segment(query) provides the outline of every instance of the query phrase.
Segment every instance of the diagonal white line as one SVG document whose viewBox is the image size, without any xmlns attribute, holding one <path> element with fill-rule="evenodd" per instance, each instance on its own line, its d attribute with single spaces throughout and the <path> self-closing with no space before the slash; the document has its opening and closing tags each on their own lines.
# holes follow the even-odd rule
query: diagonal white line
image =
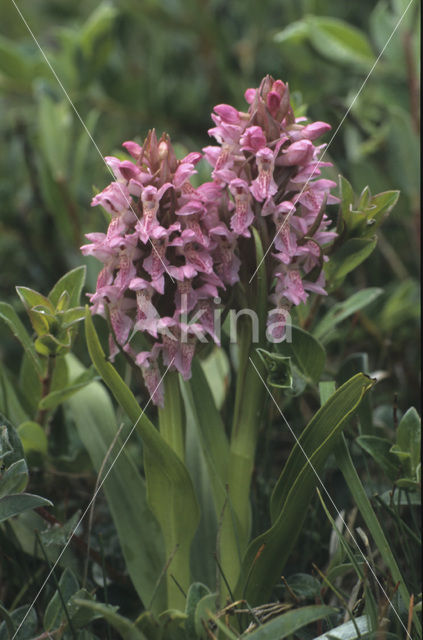
<svg viewBox="0 0 423 640">
<path fill-rule="evenodd" d="M 406 633 L 408 638 L 412 640 L 411 636 L 408 632 L 407 628 L 402 621 L 392 602 L 389 598 L 369 562 L 362 551 L 357 541 L 345 520 L 336 505 L 310 459 L 299 441 L 290 425 L 275 399 L 268 386 L 250 356 L 249 357 L 250 361 L 276 407 L 292 435 L 296 443 L 299 447 L 305 458 L 315 475 L 323 490 L 333 506 L 340 520 L 343 524 L 351 537 L 351 538 L 376 581 L 385 597 Z"/>
<path fill-rule="evenodd" d="M 96 498 L 104 483 L 108 477 L 121 453 L 132 435 L 138 423 L 144 414 L 151 401 L 152 397 L 160 386 L 169 369 L 172 365 L 174 361 L 174 357 L 166 369 L 144 408 L 137 419 L 104 476 L 94 493 L 90 501 L 70 535 L 62 550 L 53 565 L 31 604 L 27 612 L 16 630 L 14 635 L 11 640 L 15 639 L 18 633 L 35 604 L 64 553 L 77 529 L 85 517 Z"/>
<path fill-rule="evenodd" d="M 306 182 L 297 197 L 297 201 L 304 191 L 322 162 L 325 155 L 357 100 L 391 40 L 399 27 L 403 19 L 414 0 L 410 0 L 407 6 L 398 21 L 383 48 L 376 59 L 367 75 L 336 129 L 325 148 L 320 158 Z M 250 284 L 272 247 L 275 240 L 278 235 L 285 227 L 289 220 L 292 216 L 295 209 L 294 205 L 287 214 L 283 222 L 277 231 L 273 239 L 256 268 L 249 281 Z"/>
<path fill-rule="evenodd" d="M 11 1 L 31 36 L 49 68 L 64 94 L 69 103 L 95 148 L 114 180 L 116 179 L 110 167 L 106 162 L 102 153 L 92 136 L 86 125 L 62 83 L 56 72 L 38 41 L 21 11 L 14 0 Z M 121 193 L 133 215 L 138 221 L 138 217 L 133 208 L 132 203 L 126 196 L 119 182 L 117 181 Z M 148 239 L 153 249 L 159 258 L 162 265 L 173 283 L 174 281 L 165 264 L 150 238 Z"/>
</svg>

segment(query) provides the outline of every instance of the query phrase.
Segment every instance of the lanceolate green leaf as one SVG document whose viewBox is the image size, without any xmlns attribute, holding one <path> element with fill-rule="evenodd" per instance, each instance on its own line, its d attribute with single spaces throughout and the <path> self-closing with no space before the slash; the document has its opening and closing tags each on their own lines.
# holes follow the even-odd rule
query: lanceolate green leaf
<svg viewBox="0 0 423 640">
<path fill-rule="evenodd" d="M 39 357 L 36 352 L 32 341 L 28 334 L 26 329 L 12 306 L 4 302 L 0 302 L 0 317 L 9 327 L 14 335 L 21 343 L 26 352 L 32 360 L 38 374 L 43 374 L 43 367 Z"/>
<path fill-rule="evenodd" d="M 145 603 L 150 602 L 165 562 L 160 529 L 147 503 L 145 483 L 131 457 L 125 448 L 117 455 L 128 432 L 126 428 L 110 452 L 108 462 L 104 465 L 103 478 L 114 460 L 113 468 L 104 483 L 103 488 L 118 535 L 128 571 L 140 599 Z M 65 405 L 75 424 L 79 435 L 97 471 L 99 471 L 115 437 L 118 426 L 111 401 L 104 386 L 97 382 L 91 382 L 66 401 Z M 74 356 L 68 354 L 66 358 L 71 378 L 83 376 L 84 369 Z M 154 601 L 154 608 L 160 610 L 167 605 L 165 591 L 163 587 L 157 591 Z"/>
<path fill-rule="evenodd" d="M 28 416 L 23 405 L 22 398 L 18 395 L 20 390 L 11 373 L 3 366 L 0 370 L 0 412 L 7 416 L 13 424 L 17 425 L 21 422 L 28 419 Z"/>
<path fill-rule="evenodd" d="M 28 469 L 25 460 L 21 459 L 10 465 L 0 478 L 0 498 L 9 494 L 16 494 L 22 492 L 28 484 Z"/>
<path fill-rule="evenodd" d="M 318 382 L 325 365 L 326 356 L 325 351 L 319 341 L 307 331 L 296 326 L 291 327 L 292 338 L 291 342 L 284 341 L 277 346 L 278 353 L 293 357 L 295 363 L 303 374 L 314 383 Z"/>
<path fill-rule="evenodd" d="M 337 613 L 335 608 L 324 605 L 312 605 L 292 610 L 264 624 L 254 631 L 244 636 L 250 640 L 281 640 L 293 634 L 300 629 L 313 622 Z"/>
<path fill-rule="evenodd" d="M 1 522 L 22 512 L 42 506 L 52 506 L 52 503 L 47 499 L 36 495 L 24 493 L 18 494 L 11 494 L 0 499 L 0 522 Z"/>
<path fill-rule="evenodd" d="M 17 286 L 16 290 L 19 296 L 26 308 L 40 307 L 44 308 L 52 313 L 54 312 L 54 308 L 50 300 L 41 294 L 34 290 L 27 287 Z"/>
<path fill-rule="evenodd" d="M 87 609 L 96 614 L 104 618 L 119 634 L 123 640 L 147 640 L 145 635 L 128 619 L 117 613 L 117 607 L 112 606 L 86 599 L 73 598 L 73 603 L 82 609 Z"/>
<path fill-rule="evenodd" d="M 383 291 L 381 288 L 371 287 L 356 292 L 344 301 L 334 304 L 322 319 L 316 327 L 313 332 L 314 337 L 325 342 L 330 338 L 330 333 L 334 328 L 338 324 L 353 314 L 362 309 L 380 296 Z"/>
<path fill-rule="evenodd" d="M 86 266 L 80 266 L 70 271 L 60 278 L 49 293 L 48 298 L 55 307 L 64 291 L 67 291 L 70 297 L 69 300 L 69 308 L 76 307 L 80 304 L 80 295 L 85 281 L 86 271 Z"/>
<path fill-rule="evenodd" d="M 369 377 L 363 374 L 358 374 L 342 385 L 320 409 L 308 424 L 294 446 L 275 487 L 271 497 L 270 508 L 272 523 L 278 517 L 292 485 L 293 485 L 298 474 L 305 464 L 310 468 L 304 456 L 310 457 L 318 453 L 330 437 L 329 445 L 333 446 L 332 439 L 359 405 L 366 391 L 372 387 L 374 383 Z"/>
<path fill-rule="evenodd" d="M 198 435 L 208 468 L 213 494 L 216 511 L 219 516 L 226 496 L 226 491 L 225 487 L 227 480 L 229 453 L 229 445 L 220 414 L 217 410 L 208 384 L 200 364 L 196 358 L 192 364 L 192 377 L 189 382 L 185 384 L 186 398 L 193 412 Z"/>
<path fill-rule="evenodd" d="M 326 273 L 329 288 L 332 290 L 340 285 L 347 275 L 367 258 L 372 253 L 376 246 L 377 240 L 376 236 L 369 238 L 352 238 L 348 240 L 331 256 L 331 260 L 326 264 L 324 269 Z"/>
<path fill-rule="evenodd" d="M 160 523 L 165 540 L 166 554 L 168 560 L 179 555 L 177 562 L 178 566 L 184 563 L 189 567 L 189 557 L 190 545 L 199 521 L 199 509 L 191 479 L 184 464 L 165 441 L 140 408 L 132 393 L 111 364 L 107 361 L 97 336 L 89 310 L 87 309 L 85 325 L 88 349 L 94 365 L 103 379 L 138 431 L 144 443 L 144 456 L 148 495 L 151 508 Z M 176 587 L 167 605 L 176 607 L 183 605 L 183 597 Z M 182 588 L 187 590 L 190 584 L 181 584 Z M 168 570 L 172 573 L 172 567 Z"/>
<path fill-rule="evenodd" d="M 367 69 L 374 61 L 374 56 L 369 42 L 366 36 L 362 31 L 342 20 L 330 17 L 311 16 L 307 16 L 306 21 L 309 26 L 309 33 L 310 41 L 319 54 L 326 58 L 330 59 L 332 63 L 335 61 L 340 64 L 352 65 Z"/>
<path fill-rule="evenodd" d="M 271 501 L 272 527 L 250 544 L 243 560 L 241 574 L 236 590 L 236 597 L 244 597 L 253 605 L 266 600 L 274 584 L 279 577 L 306 516 L 307 506 L 315 493 L 315 488 L 327 458 L 333 449 L 340 432 L 349 418 L 358 406 L 363 396 L 373 386 L 373 381 L 363 374 L 359 374 L 343 385 L 317 413 L 301 435 L 294 447 L 275 488 Z"/>
<path fill-rule="evenodd" d="M 195 486 L 202 509 L 200 524 L 192 545 L 191 558 L 194 578 L 211 585 L 215 584 L 217 567 L 214 557 L 216 550 L 218 524 L 226 498 L 227 470 L 229 455 L 229 446 L 220 415 L 216 408 L 211 390 L 199 361 L 195 358 L 192 364 L 192 378 L 182 386 L 186 415 L 186 462 Z"/>
</svg>

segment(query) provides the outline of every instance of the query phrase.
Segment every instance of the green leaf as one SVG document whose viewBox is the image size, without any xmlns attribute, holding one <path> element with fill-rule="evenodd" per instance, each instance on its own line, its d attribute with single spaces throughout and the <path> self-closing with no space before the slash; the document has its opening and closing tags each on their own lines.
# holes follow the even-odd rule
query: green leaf
<svg viewBox="0 0 423 640">
<path fill-rule="evenodd" d="M 36 451 L 44 456 L 47 455 L 48 446 L 47 437 L 43 428 L 38 423 L 31 420 L 28 420 L 19 425 L 18 432 L 20 438 L 26 455 L 31 451 Z"/>
<path fill-rule="evenodd" d="M 24 493 L 18 494 L 11 494 L 0 499 L 0 522 L 1 522 L 21 513 L 28 510 L 34 509 L 41 506 L 52 506 L 52 504 L 49 500 L 36 495 Z"/>
<path fill-rule="evenodd" d="M 270 509 L 273 524 L 271 528 L 251 542 L 243 560 L 241 575 L 236 588 L 236 597 L 244 597 L 253 605 L 265 601 L 281 573 L 306 516 L 307 506 L 314 495 L 317 480 L 316 473 L 320 476 L 327 458 L 333 449 L 340 433 L 350 417 L 358 407 L 364 395 L 373 385 L 373 381 L 363 374 L 358 374 L 339 388 L 316 414 L 306 427 L 294 446 L 275 487 L 271 498 Z"/>
<path fill-rule="evenodd" d="M 116 528 L 130 577 L 141 600 L 148 605 L 152 599 L 158 579 L 166 562 L 160 529 L 147 503 L 145 483 L 126 448 L 116 457 L 128 433 L 126 428 L 110 452 L 108 462 L 104 468 L 103 477 L 114 461 L 113 468 L 102 486 Z M 74 395 L 66 400 L 65 406 L 74 422 L 80 438 L 89 454 L 95 469 L 99 471 L 116 435 L 118 425 L 110 398 L 103 385 L 95 381 L 83 387 Z M 71 381 L 87 372 L 72 354 L 66 355 Z M 166 605 L 166 598 L 162 584 L 154 597 L 154 610 L 163 610 Z"/>
<path fill-rule="evenodd" d="M 77 193 L 81 188 L 83 173 L 88 154 L 92 149 L 92 143 L 85 130 L 82 130 L 76 143 L 73 158 L 73 167 L 71 170 L 70 181 L 70 189 L 71 193 Z M 91 109 L 85 119 L 86 126 L 91 135 L 95 136 L 95 128 L 100 116 L 100 111 L 96 109 Z"/>
<path fill-rule="evenodd" d="M 61 329 L 66 329 L 74 325 L 84 319 L 85 315 L 85 309 L 82 307 L 77 307 L 63 312 L 58 315 L 58 319 L 60 323 Z"/>
<path fill-rule="evenodd" d="M 36 415 L 38 404 L 42 394 L 42 383 L 32 360 L 26 352 L 24 352 L 19 373 L 19 387 L 23 395 L 23 401 L 28 414 L 32 417 Z"/>
<path fill-rule="evenodd" d="M 5 472 L 0 475 L 0 498 L 9 494 L 17 494 L 22 492 L 28 484 L 28 470 L 27 465 L 24 459 L 21 459 L 10 465 Z"/>
<path fill-rule="evenodd" d="M 31 359 L 35 367 L 38 374 L 43 374 L 43 367 L 39 357 L 36 352 L 32 341 L 28 334 L 26 329 L 12 306 L 4 302 L 0 302 L 0 316 L 10 329 L 14 335 L 21 343 L 25 351 Z"/>
<path fill-rule="evenodd" d="M 167 558 L 179 554 L 178 563 L 182 557 L 189 564 L 190 545 L 199 521 L 199 509 L 192 481 L 184 464 L 155 428 L 140 408 L 132 393 L 111 364 L 107 361 L 97 336 L 89 309 L 87 308 L 85 324 L 87 345 L 93 364 L 138 431 L 144 443 L 144 456 L 147 490 L 151 486 L 154 497 L 150 504 L 152 510 L 160 524 L 164 536 Z M 182 589 L 187 589 L 189 585 L 182 585 Z M 178 598 L 182 598 L 179 591 Z"/>
<path fill-rule="evenodd" d="M 38 625 L 37 615 L 35 609 L 32 605 L 24 605 L 10 613 L 9 620 L 9 624 L 7 624 L 7 619 L 0 624 L 0 640 L 10 640 L 11 637 L 14 640 L 27 640 L 36 636 Z M 12 623 L 15 635 L 9 633 L 10 625 Z M 20 629 L 16 634 L 16 630 L 20 625 Z M 0 617 L 1 615 L 1 607 L 0 609 Z"/>
<path fill-rule="evenodd" d="M 201 440 L 198 436 L 198 429 L 194 416 L 193 410 L 186 395 L 186 389 L 182 388 L 182 394 L 185 404 L 185 462 L 193 482 L 198 502 L 201 506 L 201 514 L 200 521 L 192 542 L 190 556 L 190 563 L 192 571 L 191 580 L 201 581 L 207 584 L 216 584 L 216 566 L 215 556 L 218 537 L 218 517 L 213 494 L 212 485 L 214 478 L 211 474 L 203 452 Z"/>
<path fill-rule="evenodd" d="M 379 227 L 383 221 L 383 220 L 392 210 L 397 203 L 401 192 L 397 190 L 392 190 L 383 192 L 382 192 L 371 197 L 367 207 L 364 210 L 366 214 L 367 230 L 362 229 L 362 234 L 365 235 L 373 234 Z"/>
<path fill-rule="evenodd" d="M 353 208 L 354 200 L 354 192 L 352 187 L 349 181 L 343 176 L 339 174 L 339 190 L 341 202 L 340 206 L 342 215 L 342 221 L 347 220 L 351 214 Z"/>
<path fill-rule="evenodd" d="M 338 372 L 336 379 L 337 385 L 341 385 L 357 373 L 364 373 L 368 375 L 370 374 L 368 354 L 364 352 L 350 353 L 344 360 Z M 360 435 L 373 435 L 374 431 L 373 422 L 373 411 L 369 393 L 363 399 L 357 412 L 359 421 Z"/>
<path fill-rule="evenodd" d="M 209 613 L 213 614 L 216 610 L 216 594 L 209 594 L 201 598 L 197 604 L 194 616 L 195 630 L 198 638 L 202 640 L 207 638 L 207 637 L 203 623 L 207 624 L 211 618 Z"/>
<path fill-rule="evenodd" d="M 2 605 L 0 601 L 0 620 L 4 620 L 0 624 L 0 640 L 1 640 L 4 636 L 5 640 L 9 640 L 14 634 L 16 628 L 14 623 L 11 617 L 6 609 Z"/>
<path fill-rule="evenodd" d="M 189 564 L 189 554 L 191 542 L 198 524 L 200 515 L 194 488 L 186 467 L 160 434 L 140 408 L 132 393 L 112 365 L 107 361 L 97 336 L 89 309 L 87 308 L 85 327 L 88 350 L 94 365 L 101 376 L 138 431 L 144 444 L 144 464 L 148 496 L 151 487 L 154 498 L 150 506 L 160 524 L 165 540 L 167 558 L 179 554 L 179 558 L 184 558 Z M 182 585 L 187 590 L 189 585 Z"/>
<path fill-rule="evenodd" d="M 421 420 L 415 408 L 411 407 L 402 418 L 398 426 L 397 435 L 397 444 L 391 447 L 391 452 L 399 458 L 401 462 L 404 462 L 406 471 L 411 477 L 415 477 L 418 466 L 420 462 L 421 438 Z"/>
<path fill-rule="evenodd" d="M 158 615 L 159 622 L 162 628 L 163 640 L 186 640 L 186 635 L 184 627 L 187 617 L 185 613 L 176 609 L 169 609 Z"/>
<path fill-rule="evenodd" d="M 309 34 L 309 25 L 304 20 L 293 22 L 281 31 L 274 35 L 274 42 L 281 43 L 298 44 L 304 42 L 307 38 Z"/>
<path fill-rule="evenodd" d="M 408 327 L 409 323 L 420 319 L 420 288 L 418 282 L 412 278 L 408 278 L 402 282 L 395 281 L 395 285 L 390 294 L 379 317 L 379 323 L 382 329 L 386 331 L 392 331 L 400 328 L 404 326 Z"/>
<path fill-rule="evenodd" d="M 57 328 L 57 322 L 55 317 L 44 308 L 37 307 L 39 308 L 34 308 L 28 309 L 28 315 L 34 330 L 38 336 L 42 336 L 55 331 Z"/>
<path fill-rule="evenodd" d="M 287 582 L 290 588 L 299 599 L 313 599 L 319 596 L 322 586 L 320 582 L 314 577 L 308 574 L 302 573 L 297 573 L 287 578 Z"/>
<path fill-rule="evenodd" d="M 314 329 L 313 334 L 316 339 L 321 339 L 325 342 L 329 341 L 330 337 L 328 334 L 333 330 L 335 326 L 353 314 L 367 306 L 382 294 L 383 289 L 375 287 L 370 287 L 359 291 L 350 296 L 347 300 L 334 304 Z"/>
<path fill-rule="evenodd" d="M 391 176 L 391 180 L 395 180 L 395 184 L 413 201 L 418 201 L 419 197 L 420 174 L 419 161 L 419 141 L 415 131 L 408 111 L 396 105 L 392 105 L 389 110 L 390 114 L 389 120 L 390 128 L 386 141 L 388 147 L 386 157 Z M 401 167 L 401 171 L 398 171 L 398 167 Z"/>
<path fill-rule="evenodd" d="M 79 306 L 81 292 L 85 282 L 86 272 L 86 266 L 84 265 L 76 268 L 68 272 L 58 280 L 48 295 L 49 300 L 55 307 L 64 291 L 68 292 L 69 296 L 69 306 L 70 308 Z"/>
<path fill-rule="evenodd" d="M 0 460 L 3 460 L 8 467 L 15 462 L 24 458 L 24 451 L 20 440 L 16 430 L 13 425 L 4 415 L 0 413 Z"/>
<path fill-rule="evenodd" d="M 79 589 L 71 596 L 67 603 L 68 613 L 74 628 L 78 629 L 87 625 L 94 620 L 101 617 L 100 614 L 85 608 L 80 607 L 79 605 L 75 604 L 75 600 L 80 600 L 82 599 L 91 602 L 95 602 L 95 597 L 85 589 Z"/>
<path fill-rule="evenodd" d="M 115 7 L 107 2 L 101 2 L 91 14 L 80 32 L 79 39 L 82 50 L 86 56 L 90 56 L 93 54 L 96 43 L 105 37 L 111 29 L 118 13 Z"/>
<path fill-rule="evenodd" d="M 373 64 L 375 57 L 369 42 L 365 34 L 360 30 L 343 21 L 336 18 L 329 17 L 307 16 L 305 19 L 309 26 L 309 35 L 311 43 L 318 53 L 325 58 L 329 59 L 331 63 L 354 66 L 367 69 Z"/>
<path fill-rule="evenodd" d="M 150 611 L 145 611 L 135 620 L 135 626 L 143 632 L 146 637 L 150 640 L 163 640 L 163 636 L 162 629 L 159 622 L 153 615 Z"/>
<path fill-rule="evenodd" d="M 59 627 L 66 619 L 66 614 L 63 608 L 62 600 L 60 597 L 58 590 L 56 590 L 47 606 L 44 614 L 43 623 L 44 630 L 48 631 Z M 79 587 L 78 581 L 73 573 L 70 569 L 66 568 L 62 574 L 59 581 L 59 587 L 61 595 L 66 606 L 72 595 L 73 595 L 78 591 Z"/>
<path fill-rule="evenodd" d="M 364 374 L 357 374 L 339 388 L 317 412 L 303 431 L 295 444 L 272 493 L 270 507 L 271 517 L 273 522 L 278 518 L 285 502 L 298 475 L 304 469 L 312 470 L 305 456 L 321 459 L 333 445 L 334 436 L 338 435 L 345 422 L 357 409 L 366 392 L 374 385 L 374 381 Z"/>
<path fill-rule="evenodd" d="M 7 428 L 4 424 L 0 428 L 0 460 L 9 455 L 13 452 L 13 448 L 9 440 Z"/>
<path fill-rule="evenodd" d="M 196 582 L 191 585 L 188 591 L 185 612 L 187 616 L 185 627 L 187 635 L 187 640 L 197 640 L 195 629 L 195 612 L 198 604 L 201 599 L 210 593 L 209 588 L 200 582 Z"/>
<path fill-rule="evenodd" d="M 68 353 L 71 346 L 71 337 L 70 333 L 61 334 L 57 337 L 49 333 L 39 336 L 35 341 L 35 348 L 38 353 L 46 357 L 56 357 Z"/>
<path fill-rule="evenodd" d="M 63 313 L 69 309 L 70 297 L 68 292 L 67 291 L 63 291 L 57 303 L 55 311 L 58 312 Z"/>
<path fill-rule="evenodd" d="M 294 362 L 302 374 L 308 379 L 315 383 L 319 381 L 325 365 L 326 357 L 325 350 L 317 339 L 313 335 L 297 326 L 291 325 L 291 342 L 283 341 L 277 345 L 277 350 L 284 355 L 292 357 Z"/>
<path fill-rule="evenodd" d="M 25 55 L 18 45 L 11 40 L 0 35 L 0 71 L 7 76 L 8 76 L 15 82 L 13 83 L 20 82 L 30 85 L 33 78 L 34 65 L 33 60 L 29 55 Z"/>
<path fill-rule="evenodd" d="M 78 526 L 81 515 L 81 511 L 77 510 L 65 523 L 44 529 L 40 534 L 40 538 L 45 551 L 47 552 L 50 546 L 55 546 L 61 550 L 66 544 L 75 531 L 76 527 Z"/>
<path fill-rule="evenodd" d="M 13 424 L 17 424 L 29 418 L 23 405 L 22 399 L 18 394 L 20 390 L 13 375 L 3 366 L 0 370 L 0 411 L 10 419 Z"/>
<path fill-rule="evenodd" d="M 192 365 L 192 376 L 190 380 L 182 383 L 182 388 L 187 420 L 187 463 L 193 478 L 197 478 L 195 485 L 206 501 L 203 505 L 200 529 L 194 540 L 192 552 L 201 554 L 201 548 L 204 544 L 199 536 L 208 527 L 206 539 L 208 543 L 207 548 L 211 555 L 216 550 L 216 540 L 217 524 L 227 497 L 226 487 L 228 475 L 229 451 L 229 444 L 221 417 L 216 407 L 210 387 L 198 358 L 194 358 Z M 207 572 L 216 571 L 216 565 L 212 556 L 205 558 L 201 558 L 201 564 Z M 196 448 L 200 448 L 201 458 L 196 453 Z M 212 504 L 209 503 L 209 491 L 212 497 Z M 201 579 L 206 581 L 206 577 L 202 574 Z M 200 579 L 198 573 L 193 577 Z"/>
<path fill-rule="evenodd" d="M 289 357 L 283 356 L 277 353 L 272 353 L 264 349 L 258 348 L 257 352 L 266 367 L 267 373 L 266 381 L 268 385 L 277 388 L 289 389 L 292 388 L 291 358 Z"/>
<path fill-rule="evenodd" d="M 98 378 L 96 374 L 95 369 L 91 367 L 85 371 L 73 381 L 70 385 L 56 391 L 50 393 L 42 398 L 39 403 L 39 409 L 53 409 L 55 408 L 69 398 L 78 391 L 94 380 Z"/>
<path fill-rule="evenodd" d="M 147 640 L 146 636 L 128 619 L 117 613 L 117 607 L 75 597 L 73 600 L 73 604 L 83 609 L 88 609 L 93 613 L 105 619 L 120 635 L 123 640 Z"/>
<path fill-rule="evenodd" d="M 347 275 L 359 265 L 372 253 L 376 246 L 377 237 L 371 238 L 352 238 L 346 241 L 331 257 L 324 267 L 328 281 L 328 285 L 331 291 L 341 285 Z"/>
<path fill-rule="evenodd" d="M 49 299 L 44 296 L 36 291 L 27 287 L 17 286 L 16 290 L 20 298 L 24 305 L 26 309 L 31 309 L 35 307 L 39 307 L 54 314 L 55 310 Z"/>
<path fill-rule="evenodd" d="M 224 402 L 229 387 L 230 367 L 229 360 L 223 348 L 215 347 L 210 354 L 205 359 L 201 359 L 200 362 L 202 369 L 206 378 L 215 403 L 217 409 L 220 410 Z"/>
<path fill-rule="evenodd" d="M 356 438 L 356 441 L 362 449 L 366 451 L 375 461 L 379 465 L 390 480 L 394 481 L 399 477 L 400 469 L 398 461 L 390 451 L 391 447 L 391 442 L 387 439 L 371 435 L 363 435 Z"/>
<path fill-rule="evenodd" d="M 337 609 L 324 605 L 312 605 L 292 610 L 267 622 L 248 634 L 241 635 L 249 640 L 280 640 L 294 634 L 295 632 L 311 623 L 337 613 Z"/>
<path fill-rule="evenodd" d="M 65 179 L 67 174 L 67 168 L 71 135 L 72 119 L 70 111 L 70 107 L 67 100 L 57 101 L 42 88 L 38 92 L 38 129 L 40 140 L 40 146 L 48 165 L 54 179 L 59 182 Z"/>
<path fill-rule="evenodd" d="M 339 175 L 339 182 L 341 198 L 341 209 L 342 217 L 339 223 L 340 227 L 339 230 L 345 238 L 351 236 L 364 238 L 374 234 L 381 224 L 383 220 L 390 212 L 398 201 L 399 195 L 399 191 L 386 191 L 371 197 L 370 188 L 365 186 L 359 198 L 356 197 L 349 182 L 343 177 Z"/>
</svg>

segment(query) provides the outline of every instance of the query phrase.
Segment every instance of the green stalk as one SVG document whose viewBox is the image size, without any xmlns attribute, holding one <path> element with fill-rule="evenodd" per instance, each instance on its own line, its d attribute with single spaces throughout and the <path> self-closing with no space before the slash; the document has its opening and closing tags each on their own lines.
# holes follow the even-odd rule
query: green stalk
<svg viewBox="0 0 423 640">
<path fill-rule="evenodd" d="M 52 380 L 56 363 L 56 357 L 53 355 L 49 355 L 46 360 L 45 373 L 41 380 L 42 385 L 42 389 L 41 400 L 49 394 L 51 387 Z M 39 409 L 38 414 L 37 412 L 36 420 L 40 425 L 45 426 L 49 410 L 47 409 Z"/>
<path fill-rule="evenodd" d="M 158 409 L 159 425 L 159 430 L 162 437 L 173 450 L 183 463 L 185 459 L 184 426 L 184 417 L 181 392 L 179 382 L 179 375 L 177 371 L 168 371 L 163 379 L 164 389 L 164 407 Z M 172 509 L 168 516 L 168 532 L 165 536 L 167 561 L 169 565 L 166 572 L 166 579 L 169 609 L 183 609 L 185 605 L 185 599 L 178 585 L 183 585 L 186 590 L 191 582 L 189 562 L 185 553 L 181 554 L 177 536 L 172 535 L 172 531 L 177 531 L 182 514 Z M 177 543 L 173 546 L 169 544 L 172 540 Z M 156 469 L 150 475 L 157 473 Z"/>
<path fill-rule="evenodd" d="M 256 310 L 259 321 L 259 343 L 253 345 L 251 319 L 245 315 L 240 317 L 239 346 L 239 362 L 228 469 L 228 503 L 222 521 L 220 553 L 222 566 L 227 581 L 233 591 L 239 578 L 241 563 L 249 541 L 251 529 L 250 489 L 259 429 L 267 389 L 258 381 L 257 370 L 264 376 L 264 365 L 257 353 L 256 348 L 266 346 L 267 282 L 263 249 L 257 229 L 253 229 L 253 235 L 257 264 L 260 265 L 254 280 L 254 286 L 247 288 L 250 307 Z"/>
<path fill-rule="evenodd" d="M 164 393 L 164 407 L 158 409 L 159 421 L 159 429 L 162 436 L 183 462 L 185 457 L 184 434 L 184 418 L 182 400 L 179 383 L 179 376 L 177 371 L 168 371 L 163 380 L 165 392 Z"/>
<path fill-rule="evenodd" d="M 260 422 L 265 399 L 265 386 L 257 384 L 257 374 L 250 359 L 254 362 L 257 369 L 263 373 L 263 364 L 255 350 L 255 345 L 251 345 L 251 329 L 247 325 L 242 331 L 240 345 L 241 357 L 235 403 L 235 409 L 230 448 L 228 470 L 228 500 L 222 520 L 220 554 L 223 570 L 228 583 L 233 590 L 238 580 L 242 559 L 249 541 L 251 525 L 250 489 Z"/>
</svg>

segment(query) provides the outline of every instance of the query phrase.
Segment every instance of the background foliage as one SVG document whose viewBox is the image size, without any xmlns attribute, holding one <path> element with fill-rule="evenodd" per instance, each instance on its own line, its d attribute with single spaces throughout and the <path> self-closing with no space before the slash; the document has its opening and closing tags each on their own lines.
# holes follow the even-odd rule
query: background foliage
<svg viewBox="0 0 423 640">
<path fill-rule="evenodd" d="M 23 320 L 23 308 L 15 294 L 15 285 L 24 285 L 46 294 L 66 270 L 87 264 L 87 292 L 94 289 L 98 266 L 78 253 L 85 232 L 104 229 L 107 222 L 89 204 L 92 195 L 110 180 L 100 155 L 118 154 L 122 140 L 142 140 L 151 127 L 169 132 L 174 143 L 190 151 L 206 145 L 212 107 L 221 101 L 243 107 L 242 93 L 268 73 L 289 83 L 295 104 L 313 119 L 330 122 L 336 135 L 327 154 L 358 194 L 368 183 L 373 194 L 389 189 L 401 190 L 399 202 L 378 233 L 378 246 L 371 258 L 357 268 L 316 312 L 318 321 L 332 305 L 369 286 L 382 289 L 371 304 L 338 326 L 324 342 L 328 353 L 327 370 L 341 382 L 349 376 L 340 365 L 361 352 L 360 370 L 380 373 L 381 380 L 372 394 L 374 432 L 392 439 L 395 425 L 409 406 L 419 404 L 418 322 L 419 318 L 419 185 L 418 136 L 420 130 L 418 100 L 419 56 L 418 1 L 411 6 L 344 121 L 344 115 L 408 4 L 405 0 L 340 2 L 333 0 L 243 0 L 168 0 L 123 0 L 112 3 L 91 1 L 25 0 L 18 5 L 96 143 L 92 143 L 10 0 L 0 0 L 2 19 L 0 27 L 0 137 L 0 299 L 11 304 Z M 37 452 L 32 453 L 31 491 L 52 497 L 59 521 L 66 520 L 93 492 L 95 476 L 82 443 L 83 435 L 63 427 L 66 415 L 60 409 L 53 425 L 48 452 L 55 463 L 37 476 Z M 253 509 L 261 530 L 269 516 L 262 508 L 289 448 L 289 435 L 281 431 L 277 414 L 261 436 L 253 490 Z M 114 576 L 108 596 L 128 614 L 137 610 L 136 597 L 128 581 L 105 502 L 99 498 L 94 525 L 98 549 L 103 537 L 107 542 L 107 561 Z M 325 563 L 330 527 L 317 503 L 310 510 L 310 525 L 305 530 L 287 571 L 310 571 L 310 562 Z M 0 323 L 0 357 L 10 372 L 1 374 L 3 394 L 18 374 L 19 345 L 11 340 L 7 326 Z M 286 404 L 287 417 L 298 434 L 319 405 L 315 392 L 308 391 L 298 400 Z M 365 474 L 369 492 L 386 490 L 388 484 L 369 457 L 363 464 L 362 449 L 353 449 L 359 472 Z M 345 501 L 345 488 L 334 467 L 328 483 L 336 504 Z M 33 570 L 43 573 L 38 560 L 22 553 L 18 583 Z M 74 351 L 84 364 L 90 364 L 82 336 L 78 336 Z M 139 444 L 128 445 L 128 464 L 135 464 Z M 14 584 L 0 592 L 0 599 L 11 605 Z M 5 574 L 10 568 L 7 558 L 2 569 Z"/>
</svg>

